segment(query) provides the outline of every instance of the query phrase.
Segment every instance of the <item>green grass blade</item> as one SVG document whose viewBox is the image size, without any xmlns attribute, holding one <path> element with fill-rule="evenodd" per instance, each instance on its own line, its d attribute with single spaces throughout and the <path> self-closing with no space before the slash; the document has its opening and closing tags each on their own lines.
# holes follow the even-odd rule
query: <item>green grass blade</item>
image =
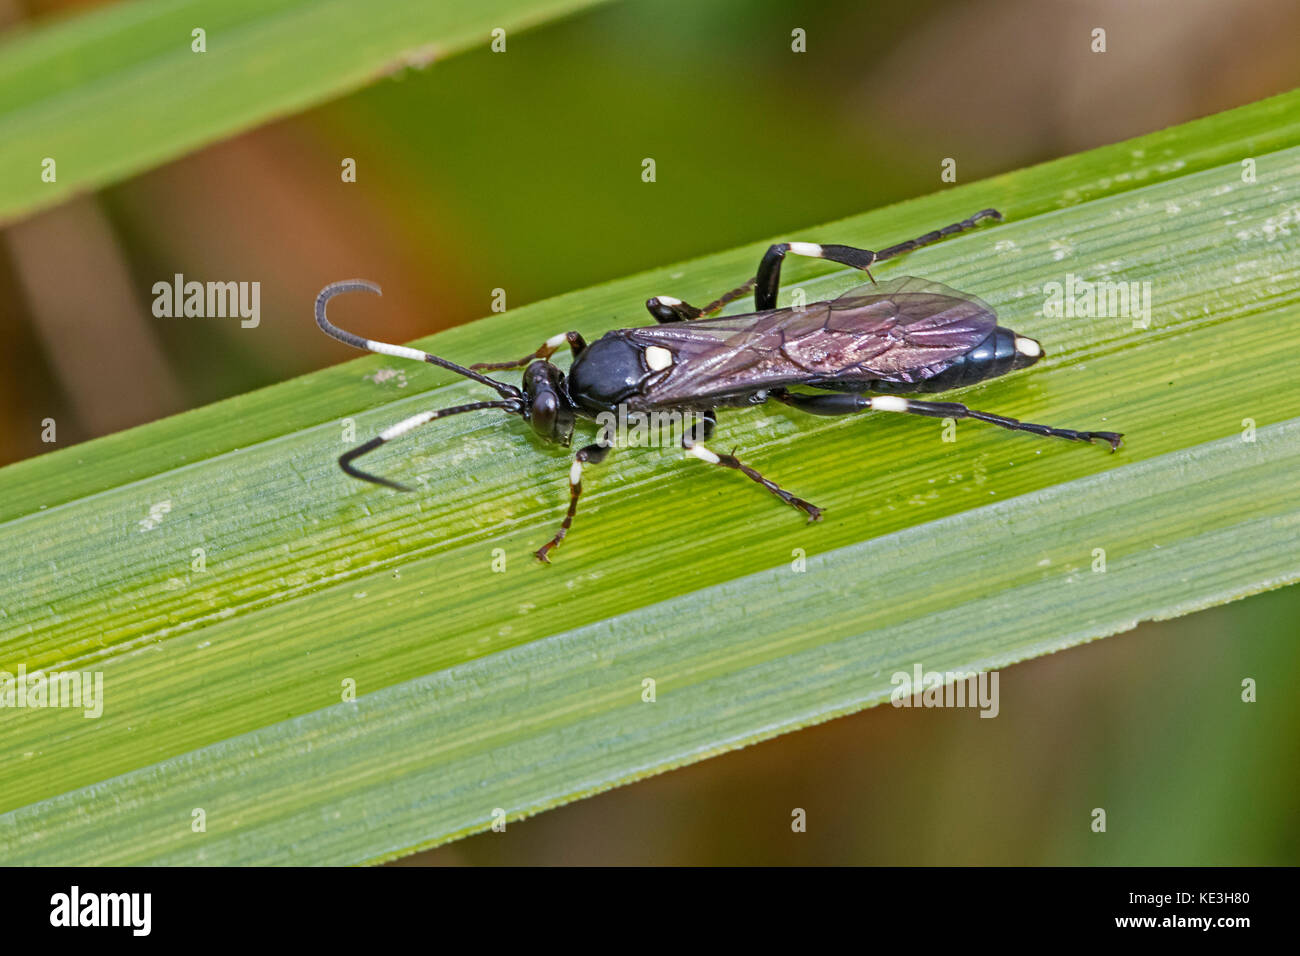
<svg viewBox="0 0 1300 956">
<path fill-rule="evenodd" d="M 1130 628 L 1140 619 L 1184 613 L 1297 578 L 1294 543 L 1300 507 L 1300 426 L 1299 420 L 1261 430 L 1252 446 L 1230 437 L 815 556 L 801 574 L 784 565 L 629 611 L 621 617 L 559 632 L 207 747 L 0 817 L 10 861 L 185 864 L 334 863 L 379 860 L 487 827 L 497 806 L 514 817 L 889 699 L 895 671 L 991 669 Z M 313 621 L 354 614 L 352 595 L 333 591 Z M 187 823 L 195 806 L 207 810 L 209 831 L 195 836 Z M 1107 572 L 1090 571 L 1092 543 L 1108 547 Z M 375 581 L 389 601 L 402 603 L 402 585 Z M 642 703 L 642 680 L 657 680 L 657 702 Z M 1294 555 L 1286 571 L 1268 556 L 1289 552 Z M 1014 549 L 997 545 L 1010 531 L 1018 538 Z M 749 626 L 735 626 L 741 607 Z M 286 627 L 296 612 L 277 615 Z"/>
<path fill-rule="evenodd" d="M 421 67 L 477 44 L 487 44 L 495 27 L 512 32 L 584 8 L 599 0 L 476 0 L 471 4 L 420 0 L 372 0 L 366 4 L 332 0 L 134 0 L 14 35 L 0 44 L 0 223 L 82 192 L 117 181 L 212 142 L 328 100 L 410 66 Z M 42 161 L 48 157 L 56 161 L 57 181 L 42 181 Z M 191 50 L 193 29 L 206 30 L 206 53 Z"/>
<path fill-rule="evenodd" d="M 514 817 L 887 699 L 894 671 L 991 668 L 1298 580 L 1300 385 L 1290 374 L 1300 298 L 1300 95 L 1290 94 L 1228 114 L 800 233 L 796 238 L 881 246 L 994 205 L 1010 220 L 920 251 L 877 272 L 927 275 L 991 301 L 1004 323 L 1043 341 L 1049 356 L 1032 369 L 966 392 L 970 406 L 1061 426 L 1123 430 L 1128 444 L 1119 454 L 962 423 L 948 444 L 939 422 L 892 415 L 828 421 L 768 407 L 723 416 L 715 447 L 739 446 L 749 462 L 828 511 L 811 527 L 734 473 L 712 471 L 672 450 L 620 450 L 590 475 L 575 533 L 545 569 L 528 555 L 552 533 L 565 504 L 568 454 L 539 445 L 515 423 L 487 415 L 450 419 L 376 455 L 375 470 L 422 488 L 404 497 L 341 478 L 342 417 L 355 418 L 359 440 L 418 409 L 474 400 L 483 390 L 433 369 L 409 368 L 407 390 L 372 381 L 393 360 L 371 357 L 0 471 L 0 667 L 102 670 L 105 714 L 95 721 L 68 710 L 0 711 L 0 752 L 13 755 L 0 790 L 0 856 L 11 862 L 361 862 L 382 859 L 486 827 L 498 806 Z M 641 301 L 659 291 L 705 301 L 753 270 L 759 244 L 523 308 L 427 339 L 441 355 L 469 362 L 522 354 L 555 331 L 644 324 Z M 1151 327 L 1135 330 L 1132 319 L 1043 317 L 1043 287 L 1067 276 L 1152 283 Z M 814 302 L 857 282 L 848 271 L 791 262 L 788 279 Z M 339 299 L 338 321 L 380 335 L 385 300 Z M 139 523 L 163 500 L 171 509 L 148 531 Z M 643 679 L 657 680 L 657 703 L 641 702 Z M 190 831 L 195 807 L 207 811 L 207 832 Z M 1241 159 L 1254 159 L 1258 182 L 1243 183 Z M 340 703 L 344 682 L 356 682 L 358 700 Z M 206 571 L 192 570 L 193 548 L 205 549 Z"/>
</svg>

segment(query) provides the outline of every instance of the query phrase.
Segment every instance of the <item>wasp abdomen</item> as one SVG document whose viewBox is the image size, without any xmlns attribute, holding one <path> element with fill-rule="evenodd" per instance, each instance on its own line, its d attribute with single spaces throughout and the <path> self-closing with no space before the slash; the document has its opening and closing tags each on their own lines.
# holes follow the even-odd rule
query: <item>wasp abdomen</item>
<svg viewBox="0 0 1300 956">
<path fill-rule="evenodd" d="M 1043 350 L 1037 341 L 1017 334 L 1009 328 L 998 326 L 981 342 L 972 349 L 953 360 L 949 366 L 938 374 L 908 387 L 889 390 L 910 391 L 929 393 L 940 392 L 971 385 L 1032 365 L 1042 357 Z"/>
</svg>

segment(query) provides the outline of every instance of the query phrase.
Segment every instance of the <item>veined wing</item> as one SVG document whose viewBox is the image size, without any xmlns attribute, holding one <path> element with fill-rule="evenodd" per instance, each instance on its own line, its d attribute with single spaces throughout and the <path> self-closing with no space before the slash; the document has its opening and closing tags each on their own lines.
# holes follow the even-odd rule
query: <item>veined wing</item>
<svg viewBox="0 0 1300 956">
<path fill-rule="evenodd" d="M 674 356 L 668 374 L 651 388 L 645 399 L 648 404 L 663 405 L 786 385 L 883 380 L 910 383 L 931 378 L 987 337 L 996 327 L 996 313 L 982 300 L 938 283 L 913 277 L 897 277 L 878 284 L 856 287 L 830 302 L 815 303 L 800 310 L 788 309 L 668 324 L 627 330 L 636 343 L 667 348 Z"/>
</svg>

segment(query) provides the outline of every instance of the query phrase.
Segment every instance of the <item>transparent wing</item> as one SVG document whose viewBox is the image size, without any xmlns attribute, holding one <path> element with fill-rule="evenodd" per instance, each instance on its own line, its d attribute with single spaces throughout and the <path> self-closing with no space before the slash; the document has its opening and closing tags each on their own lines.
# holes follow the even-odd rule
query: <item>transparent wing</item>
<svg viewBox="0 0 1300 956">
<path fill-rule="evenodd" d="M 801 310 L 786 309 L 628 330 L 635 342 L 667 348 L 674 356 L 670 371 L 646 396 L 647 405 L 668 405 L 707 397 L 788 385 L 828 383 L 845 384 L 878 380 L 916 383 L 939 373 L 955 359 L 983 341 L 996 327 L 996 313 L 980 299 L 932 281 L 906 276 L 853 288 L 832 301 L 812 304 Z"/>
</svg>

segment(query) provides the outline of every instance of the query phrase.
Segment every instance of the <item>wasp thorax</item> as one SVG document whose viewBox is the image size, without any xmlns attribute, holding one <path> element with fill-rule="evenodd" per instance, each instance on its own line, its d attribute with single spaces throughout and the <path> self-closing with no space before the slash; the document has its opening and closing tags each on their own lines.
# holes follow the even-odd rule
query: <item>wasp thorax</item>
<svg viewBox="0 0 1300 956">
<path fill-rule="evenodd" d="M 646 349 L 616 332 L 607 334 L 587 347 L 570 368 L 569 393 L 578 406 L 591 411 L 611 409 L 635 392 L 652 370 L 645 355 Z"/>
</svg>

